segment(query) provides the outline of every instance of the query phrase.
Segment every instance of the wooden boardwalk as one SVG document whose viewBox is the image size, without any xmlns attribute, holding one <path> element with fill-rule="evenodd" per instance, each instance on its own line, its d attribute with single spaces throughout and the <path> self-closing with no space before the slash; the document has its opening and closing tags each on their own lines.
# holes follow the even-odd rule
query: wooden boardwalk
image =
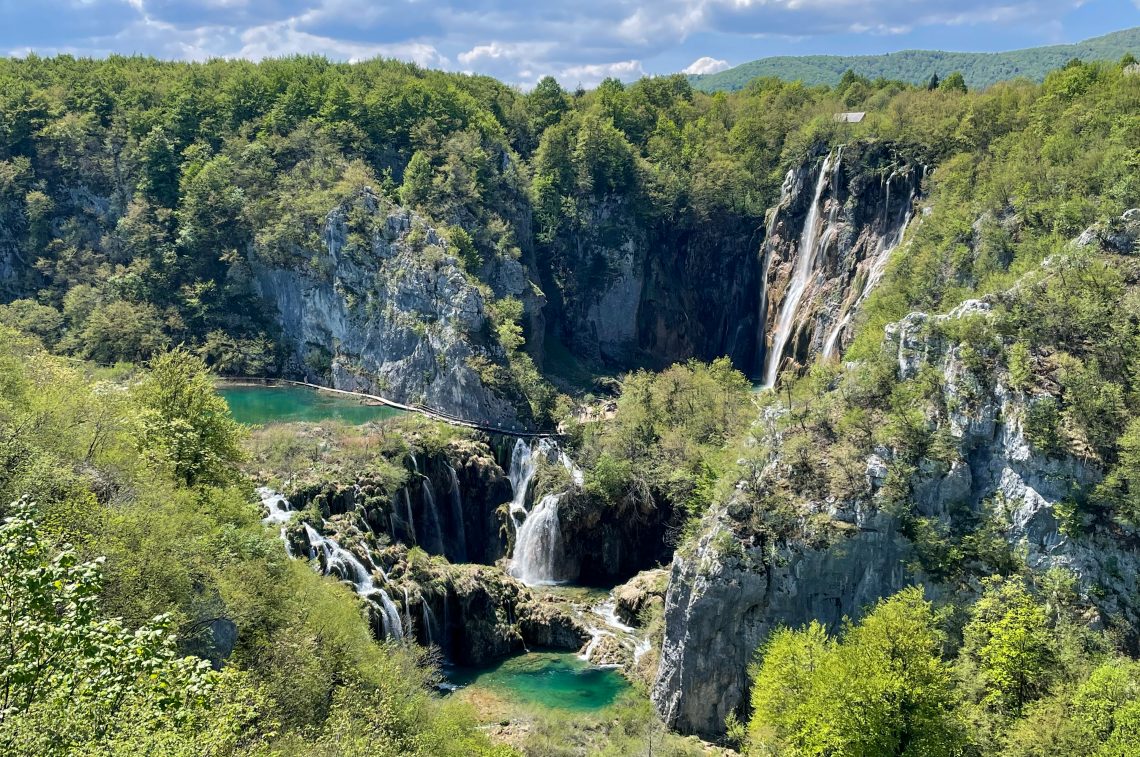
<svg viewBox="0 0 1140 757">
<path fill-rule="evenodd" d="M 560 436 L 556 431 L 530 431 L 517 424 L 494 424 L 469 420 L 418 404 L 410 405 L 398 402 L 382 396 L 348 390 L 332 388 L 307 382 L 280 378 L 233 376 L 219 376 L 220 380 L 231 383 L 282 384 L 307 387 L 319 391 L 355 397 L 403 411 L 414 413 L 451 425 L 520 438 L 546 438 Z"/>
</svg>

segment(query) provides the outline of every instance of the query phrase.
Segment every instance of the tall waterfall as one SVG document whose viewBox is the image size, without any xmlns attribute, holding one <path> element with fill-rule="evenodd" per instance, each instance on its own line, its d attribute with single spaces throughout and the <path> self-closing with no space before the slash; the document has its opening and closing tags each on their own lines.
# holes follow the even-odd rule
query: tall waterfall
<svg viewBox="0 0 1140 757">
<path fill-rule="evenodd" d="M 916 192 L 912 189 L 902 211 L 902 220 L 898 227 L 898 232 L 888 238 L 885 230 L 876 251 L 866 264 L 862 287 L 853 288 L 843 304 L 839 314 L 826 339 L 821 354 L 826 359 L 834 355 L 843 331 L 850 323 L 854 315 L 884 274 L 893 252 L 902 244 L 908 226 L 912 218 L 912 210 Z M 886 181 L 886 200 L 884 204 L 883 223 L 884 229 L 889 228 L 890 198 L 891 181 L 896 177 L 893 173 Z"/>
<path fill-rule="evenodd" d="M 517 532 L 514 553 L 509 569 L 510 574 L 528 585 L 554 585 L 564 580 L 561 567 L 564 551 L 558 512 L 558 506 L 563 494 L 549 494 L 544 496 L 528 515 Z"/>
<path fill-rule="evenodd" d="M 778 320 L 776 324 L 770 349 L 766 351 L 764 381 L 764 386 L 770 387 L 775 385 L 785 349 L 794 327 L 800 301 L 814 272 L 819 232 L 819 219 L 822 194 L 832 171 L 832 156 L 830 152 L 823 162 L 800 240 L 794 271 L 783 296 Z M 842 155 L 842 146 L 837 151 L 834 166 L 838 169 Z"/>
</svg>

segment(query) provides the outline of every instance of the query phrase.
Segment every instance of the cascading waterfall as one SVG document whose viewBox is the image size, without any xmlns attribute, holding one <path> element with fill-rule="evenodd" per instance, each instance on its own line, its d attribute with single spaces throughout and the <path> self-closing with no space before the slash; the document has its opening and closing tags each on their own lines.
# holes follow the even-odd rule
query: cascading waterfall
<svg viewBox="0 0 1140 757">
<path fill-rule="evenodd" d="M 381 614 L 381 622 L 384 633 L 387 638 L 397 640 L 402 640 L 404 636 L 403 625 L 397 607 L 388 594 L 382 589 L 378 590 L 379 607 Z"/>
<path fill-rule="evenodd" d="M 560 564 L 564 549 L 558 511 L 559 503 L 563 495 L 559 493 L 545 495 L 528 515 L 517 531 L 514 552 L 508 572 L 528 585 L 554 585 L 561 582 Z"/>
<path fill-rule="evenodd" d="M 537 461 L 530 446 L 520 438 L 516 442 L 512 452 L 508 477 L 513 489 L 513 495 L 509 511 L 514 526 L 517 533 L 526 515 L 525 503 L 530 482 L 535 474 L 537 466 Z"/>
<path fill-rule="evenodd" d="M 582 472 L 565 453 L 551 439 L 541 439 L 532 446 L 520 439 L 516 441 L 511 460 L 509 476 L 514 492 L 510 508 L 510 514 L 516 535 L 513 555 L 508 568 L 508 573 L 529 585 L 554 585 L 564 580 L 563 566 L 564 552 L 558 508 L 563 493 L 545 495 L 528 513 L 525 506 L 530 483 L 535 473 L 540 456 L 551 462 L 556 459 L 567 469 L 575 485 L 581 486 L 584 478 Z"/>
<path fill-rule="evenodd" d="M 450 463 L 446 463 L 451 488 L 450 495 L 452 504 L 453 516 L 456 526 L 457 544 L 454 561 L 465 563 L 468 559 L 466 536 L 461 490 L 457 474 L 454 468 Z"/>
<path fill-rule="evenodd" d="M 286 533 L 288 523 L 292 517 L 291 505 L 284 496 L 268 487 L 258 487 L 257 493 L 268 514 L 261 520 L 264 525 L 280 525 L 279 533 L 280 539 L 284 544 L 287 555 L 292 558 L 294 555 Z"/>
<path fill-rule="evenodd" d="M 819 221 L 821 197 L 832 171 L 832 156 L 829 152 L 822 164 L 810 207 L 801 236 L 792 277 L 785 291 L 778 319 L 774 330 L 771 348 L 767 351 L 765 361 L 766 365 L 764 387 L 771 387 L 775 385 L 785 348 L 791 335 L 800 303 L 809 281 L 814 272 L 819 232 Z M 842 146 L 837 151 L 834 166 L 838 169 L 842 154 Z"/>
<path fill-rule="evenodd" d="M 352 583 L 357 594 L 366 596 L 373 592 L 376 588 L 370 571 L 350 552 L 341 547 L 336 541 L 321 534 L 306 522 L 304 529 L 310 545 L 310 559 L 320 559 L 324 573 L 337 575 L 341 579 Z"/>
<path fill-rule="evenodd" d="M 821 354 L 824 359 L 830 358 L 835 354 L 836 348 L 843 331 L 850 323 L 854 315 L 883 276 L 893 253 L 903 242 L 906 231 L 913 216 L 912 210 L 916 192 L 912 189 L 903 210 L 903 218 L 896 234 L 888 238 L 886 233 L 881 237 L 878 248 L 870 260 L 864 282 L 854 298 L 848 298 L 827 337 Z M 883 225 L 885 231 L 889 223 L 890 188 L 894 174 L 887 178 Z"/>
<path fill-rule="evenodd" d="M 384 589 L 375 585 L 373 577 L 373 570 L 379 573 L 383 580 L 387 582 L 387 574 L 378 566 L 367 567 L 354 555 L 331 538 L 323 535 L 306 522 L 303 527 L 310 546 L 309 559 L 316 560 L 322 573 L 334 575 L 351 584 L 357 594 L 374 605 L 380 612 L 381 622 L 385 637 L 398 640 L 403 638 L 403 626 L 394 603 Z M 283 495 L 267 487 L 260 487 L 257 492 L 268 513 L 262 520 L 265 525 L 280 526 L 279 534 L 290 557 L 295 557 L 288 540 L 286 530 L 293 513 L 290 503 Z"/>
</svg>

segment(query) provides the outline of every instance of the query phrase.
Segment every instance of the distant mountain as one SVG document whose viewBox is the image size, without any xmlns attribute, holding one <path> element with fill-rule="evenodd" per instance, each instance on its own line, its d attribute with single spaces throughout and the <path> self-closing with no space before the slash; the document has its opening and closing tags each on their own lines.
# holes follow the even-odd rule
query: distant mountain
<svg viewBox="0 0 1140 757">
<path fill-rule="evenodd" d="M 1073 44 L 1041 47 L 998 53 L 975 53 L 911 50 L 872 56 L 784 56 L 761 58 L 715 74 L 689 76 L 695 88 L 708 92 L 739 90 L 755 77 L 775 77 L 787 80 L 801 80 L 808 84 L 836 84 L 847 69 L 872 79 L 880 77 L 914 83 L 926 82 L 936 72 L 941 78 L 954 71 L 960 71 L 971 88 L 984 87 L 1000 81 L 1023 77 L 1039 81 L 1050 71 L 1060 67 L 1073 58 L 1084 60 L 1117 60 L 1130 52 L 1140 58 L 1140 26 Z"/>
</svg>

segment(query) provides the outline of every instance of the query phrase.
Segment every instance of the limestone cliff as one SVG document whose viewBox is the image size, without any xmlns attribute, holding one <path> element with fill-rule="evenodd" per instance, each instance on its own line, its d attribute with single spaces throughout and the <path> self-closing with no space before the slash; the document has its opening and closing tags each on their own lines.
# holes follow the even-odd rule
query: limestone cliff
<svg viewBox="0 0 1140 757">
<path fill-rule="evenodd" d="M 866 461 L 866 480 L 845 498 L 808 502 L 794 530 L 782 532 L 758 531 L 746 525 L 765 506 L 756 493 L 780 459 L 776 459 L 741 482 L 733 499 L 706 519 L 700 538 L 674 557 L 666 601 L 665 634 L 652 695 L 659 712 L 671 726 L 712 737 L 724 732 L 724 719 L 746 703 L 747 665 L 770 631 L 781 625 L 798 626 L 815 619 L 836 630 L 843 617 L 858 618 L 871 603 L 909 584 L 922 583 L 932 596 L 976 589 L 976 581 L 941 582 L 927 571 L 916 545 L 903 536 L 901 516 L 885 501 L 883 484 L 894 461 L 894 450 L 879 447 Z M 1033 572 L 1062 566 L 1074 575 L 1091 624 L 1117 621 L 1132 628 L 1140 618 L 1135 598 L 1140 587 L 1140 549 L 1101 524 L 1073 531 L 1062 516 L 1064 501 L 1077 488 L 1095 483 L 1100 475 L 1095 463 L 1068 455 L 1047 455 L 1028 442 L 1023 426 L 1028 408 L 1043 396 L 1012 389 L 1006 370 L 979 370 L 947 334 L 947 321 L 990 317 L 992 304 L 970 300 L 946 315 L 912 314 L 886 329 L 886 349 L 897 356 L 898 379 L 907 380 L 923 369 L 937 375 L 944 411 L 930 420 L 933 432 L 943 434 L 952 447 L 949 463 L 924 458 L 908 476 L 907 517 L 931 518 L 950 529 L 988 517 L 1015 557 Z"/>
<path fill-rule="evenodd" d="M 529 407 L 506 365 L 507 357 L 490 322 L 484 293 L 465 273 L 443 239 L 412 212 L 388 205 L 367 189 L 328 215 L 321 237 L 321 248 L 282 262 L 255 255 L 252 262 L 256 291 L 276 309 L 288 358 L 287 370 L 333 387 L 376 393 L 407 404 L 417 404 L 468 420 L 511 428 L 523 428 L 530 425 Z"/>
</svg>

